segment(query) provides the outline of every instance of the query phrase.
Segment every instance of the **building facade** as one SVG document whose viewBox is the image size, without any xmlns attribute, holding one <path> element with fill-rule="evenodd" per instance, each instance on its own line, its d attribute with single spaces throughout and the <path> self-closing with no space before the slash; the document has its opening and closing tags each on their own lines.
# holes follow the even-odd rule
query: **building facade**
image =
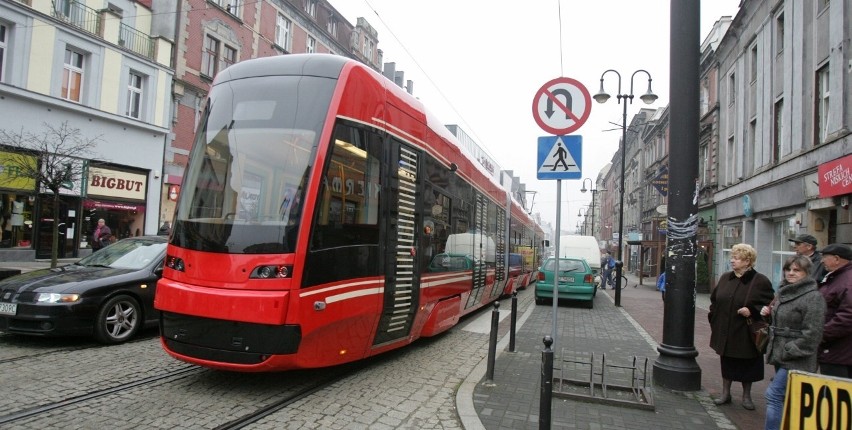
<svg viewBox="0 0 852 430">
<path fill-rule="evenodd" d="M 850 129 L 852 121 L 850 76 L 847 72 L 852 36 L 850 1 L 804 0 L 800 1 L 748 0 L 743 3 L 717 48 L 719 117 L 718 130 L 718 189 L 714 195 L 720 238 L 717 271 L 727 270 L 730 247 L 743 241 L 758 249 L 757 271 L 767 274 L 776 286 L 782 278 L 782 262 L 793 253 L 787 240 L 801 233 L 808 233 L 817 237 L 820 248 L 832 242 L 852 243 L 852 217 L 843 202 L 852 192 L 849 176 L 852 163 L 847 156 L 852 152 Z M 826 166 L 839 167 L 840 186 L 831 185 L 832 177 L 819 174 Z"/>
<path fill-rule="evenodd" d="M 757 270 L 769 276 L 775 286 L 782 280 L 781 268 L 785 259 L 794 254 L 787 240 L 805 232 L 818 238 L 819 249 L 830 243 L 852 243 L 852 217 L 848 208 L 852 197 L 852 85 L 847 71 L 852 40 L 852 1 L 804 0 L 744 0 L 735 18 L 722 17 L 703 41 L 700 68 L 699 169 L 697 180 L 698 227 L 696 241 L 702 255 L 697 256 L 698 289 L 710 289 L 720 274 L 729 270 L 730 247 L 738 243 L 752 244 L 758 251 Z M 642 208 L 643 240 L 661 241 L 657 233 L 664 231 L 652 206 L 666 202 L 653 194 L 668 161 L 667 116 L 657 114 L 642 142 L 645 148 L 643 185 L 637 189 L 644 194 Z M 616 225 L 618 193 L 608 193 L 601 203 L 606 225 Z M 616 153 L 606 183 L 611 186 L 618 182 L 620 154 Z M 625 204 L 625 231 L 630 231 L 630 201 Z M 628 163 L 625 191 L 630 196 L 632 173 Z M 644 243 L 643 253 L 654 244 Z M 628 144 L 628 159 L 632 153 Z"/>
<path fill-rule="evenodd" d="M 0 209 L 4 222 L 0 259 L 8 261 L 50 257 L 53 224 L 58 224 L 60 233 L 59 257 L 78 257 L 90 252 L 89 238 L 99 218 L 104 218 L 117 237 L 157 233 L 163 150 L 169 132 L 171 111 L 168 95 L 174 74 L 169 66 L 173 46 L 170 39 L 152 32 L 153 17 L 150 1 L 130 1 L 20 0 L 0 2 L 0 97 L 4 106 L 0 129 L 26 135 L 41 135 L 50 128 L 58 129 L 63 125 L 80 131 L 80 138 L 95 143 L 90 154 L 75 161 L 68 167 L 80 171 L 79 179 L 63 191 L 60 206 L 55 208 L 50 191 L 37 188 L 34 181 L 20 180 L 6 164 L 22 148 L 14 142 L 4 142 L 0 154 L 4 167 L 0 173 Z M 40 162 L 35 154 L 33 163 Z"/>
</svg>

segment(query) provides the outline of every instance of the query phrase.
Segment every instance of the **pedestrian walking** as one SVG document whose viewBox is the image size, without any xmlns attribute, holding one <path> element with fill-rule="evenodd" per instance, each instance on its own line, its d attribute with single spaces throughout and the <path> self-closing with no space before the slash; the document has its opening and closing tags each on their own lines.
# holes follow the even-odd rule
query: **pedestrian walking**
<svg viewBox="0 0 852 430">
<path fill-rule="evenodd" d="M 608 284 L 612 284 L 612 289 L 614 289 L 615 285 L 612 279 L 612 272 L 615 266 L 615 259 L 611 255 L 611 251 L 607 251 L 601 261 L 601 266 L 603 273 L 603 277 L 601 287 L 601 289 L 605 290 Z"/>
<path fill-rule="evenodd" d="M 94 231 L 92 237 L 92 249 L 96 251 L 110 244 L 110 240 L 112 236 L 110 228 L 105 224 L 105 220 L 102 218 L 98 220 L 97 226 Z"/>
<path fill-rule="evenodd" d="M 816 238 L 809 234 L 801 234 L 792 239 L 788 239 L 797 254 L 808 257 L 812 263 L 809 275 L 819 282 L 822 278 L 827 273 L 822 262 L 822 254 L 816 250 L 818 242 Z"/>
<path fill-rule="evenodd" d="M 831 244 L 822 249 L 823 264 L 828 272 L 819 284 L 819 291 L 824 298 L 827 306 L 824 329 L 818 357 L 820 373 L 827 375 L 848 378 L 852 378 L 852 290 L 852 263 L 852 249 L 849 245 L 841 244 Z"/>
<path fill-rule="evenodd" d="M 762 307 L 760 315 L 770 320 L 769 340 L 766 353 L 766 362 L 775 367 L 775 374 L 765 393 L 766 407 L 765 430 L 778 430 L 780 426 L 786 393 L 788 371 L 795 370 L 810 372 L 817 372 L 817 352 L 822 334 L 826 308 L 825 301 L 817 289 L 817 282 L 809 275 L 812 263 L 807 256 L 797 255 L 787 259 L 783 267 L 784 278 L 771 305 Z"/>
<path fill-rule="evenodd" d="M 713 401 L 716 405 L 731 404 L 731 386 L 733 381 L 742 382 L 742 407 L 748 410 L 754 410 L 754 404 L 751 397 L 751 383 L 762 380 L 764 376 L 763 356 L 754 345 L 746 319 L 758 315 L 761 308 L 773 299 L 774 291 L 768 278 L 754 269 L 757 253 L 752 246 L 743 243 L 732 246 L 730 263 L 733 270 L 722 274 L 710 297 L 711 303 L 708 317 L 711 328 L 710 346 L 720 357 L 721 372 L 723 380 L 721 396 Z"/>
</svg>

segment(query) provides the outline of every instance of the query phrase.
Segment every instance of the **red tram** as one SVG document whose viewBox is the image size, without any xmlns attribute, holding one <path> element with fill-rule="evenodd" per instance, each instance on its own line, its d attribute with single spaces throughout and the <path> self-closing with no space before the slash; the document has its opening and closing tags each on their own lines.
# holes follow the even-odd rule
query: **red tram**
<svg viewBox="0 0 852 430">
<path fill-rule="evenodd" d="M 180 360 L 212 368 L 253 372 L 322 367 L 358 360 L 406 345 L 423 336 L 433 336 L 455 326 L 459 318 L 532 281 L 541 256 L 542 230 L 492 177 L 458 145 L 453 135 L 422 107 L 421 103 L 376 72 L 355 61 L 332 55 L 308 54 L 264 58 L 237 63 L 218 74 L 209 95 L 184 178 L 162 279 L 158 284 L 154 305 L 161 311 L 161 343 L 168 354 Z M 509 253 L 522 254 L 529 264 L 511 277 L 507 266 Z"/>
</svg>

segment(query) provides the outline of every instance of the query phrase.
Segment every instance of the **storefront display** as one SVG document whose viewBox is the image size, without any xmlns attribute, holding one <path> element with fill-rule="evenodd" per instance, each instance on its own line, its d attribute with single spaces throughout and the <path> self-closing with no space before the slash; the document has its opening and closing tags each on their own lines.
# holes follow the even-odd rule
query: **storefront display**
<svg viewBox="0 0 852 430">
<path fill-rule="evenodd" d="M 119 239 L 143 234 L 145 222 L 145 197 L 147 190 L 147 175 L 143 174 L 97 167 L 89 167 L 87 194 L 88 198 L 83 200 L 83 234 L 81 238 L 80 248 L 91 247 L 92 235 L 99 219 L 103 218 L 115 237 Z"/>
<path fill-rule="evenodd" d="M 31 200 L 31 195 L 24 195 L 9 193 L 1 193 L 0 198 L 0 228 L 2 228 L 2 240 L 0 240 L 0 247 L 5 248 L 30 248 L 32 243 L 33 223 L 32 219 L 33 207 Z"/>
<path fill-rule="evenodd" d="M 34 167 L 37 158 L 0 150 L 0 248 L 19 248 L 28 249 L 32 248 L 33 232 L 33 213 L 35 197 L 35 183 L 33 179 L 21 177 L 18 173 L 20 169 L 18 164 L 29 159 Z"/>
</svg>

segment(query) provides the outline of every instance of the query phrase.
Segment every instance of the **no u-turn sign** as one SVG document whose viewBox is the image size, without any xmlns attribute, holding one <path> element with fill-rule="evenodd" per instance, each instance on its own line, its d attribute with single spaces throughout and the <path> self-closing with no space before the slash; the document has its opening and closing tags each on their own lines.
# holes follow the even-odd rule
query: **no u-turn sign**
<svg viewBox="0 0 852 430">
<path fill-rule="evenodd" d="M 567 135 L 581 127 L 589 117 L 591 108 L 591 98 L 590 94 L 583 84 L 573 79 L 565 77 L 561 77 L 551 80 L 538 90 L 533 101 L 532 108 L 534 119 L 543 130 L 554 135 Z"/>
</svg>

